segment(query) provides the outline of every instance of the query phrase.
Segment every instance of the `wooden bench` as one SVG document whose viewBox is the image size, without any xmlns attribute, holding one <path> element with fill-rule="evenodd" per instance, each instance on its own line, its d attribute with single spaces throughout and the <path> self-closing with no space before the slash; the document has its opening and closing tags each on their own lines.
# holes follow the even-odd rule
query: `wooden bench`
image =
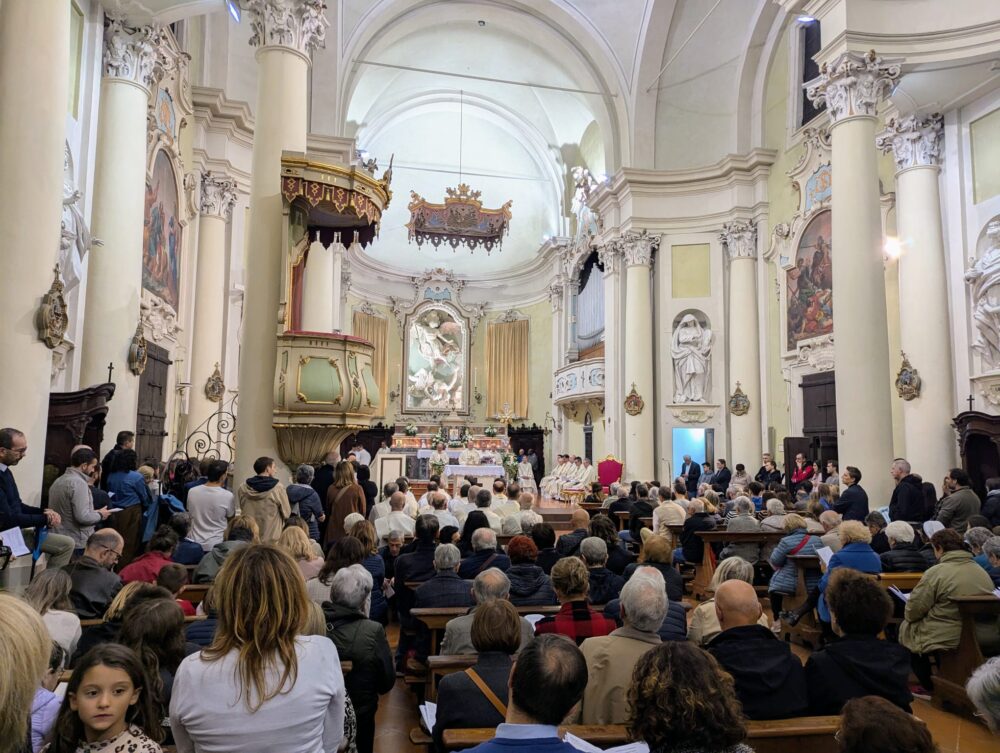
<svg viewBox="0 0 1000 753">
<path fill-rule="evenodd" d="M 804 749 L 812 753 L 836 753 L 839 747 L 835 737 L 840 725 L 840 716 L 820 716 L 768 721 L 751 721 L 747 722 L 748 736 L 747 744 L 757 753 L 798 753 Z M 560 733 L 568 732 L 598 747 L 606 748 L 629 742 L 625 725 L 567 725 L 560 727 Z M 445 750 L 458 750 L 472 747 L 492 739 L 495 734 L 495 728 L 445 730 L 442 736 Z M 431 737 L 418 728 L 411 731 L 410 740 L 416 745 L 431 745 Z"/>
<path fill-rule="evenodd" d="M 444 630 L 448 622 L 456 617 L 464 616 L 470 612 L 471 607 L 425 607 L 410 609 L 410 616 L 419 620 L 431 631 L 431 655 L 437 655 L 440 639 L 440 633 Z M 517 610 L 520 615 L 535 614 L 550 615 L 559 612 L 559 606 L 518 606 Z"/>
<path fill-rule="evenodd" d="M 449 674 L 461 671 L 474 666 L 478 658 L 476 654 L 462 654 L 460 655 L 441 655 L 428 657 L 429 676 L 425 690 L 425 698 L 430 701 L 435 701 L 437 688 L 441 678 Z"/>
<path fill-rule="evenodd" d="M 883 588 L 888 589 L 893 586 L 904 592 L 912 591 L 919 582 L 923 575 L 923 572 L 903 572 L 899 573 L 882 573 L 877 576 L 877 580 Z"/>
<path fill-rule="evenodd" d="M 189 584 L 182 587 L 177 594 L 177 598 L 189 601 L 192 605 L 196 606 L 202 602 L 207 594 L 208 590 L 211 588 L 211 584 Z"/>
<path fill-rule="evenodd" d="M 581 502 L 577 505 L 582 509 L 586 510 L 592 519 L 597 514 L 601 513 L 605 508 L 599 503 L 593 503 Z"/>
<path fill-rule="evenodd" d="M 709 587 L 716 567 L 716 555 L 712 545 L 718 543 L 724 544 L 735 543 L 745 544 L 750 543 L 757 543 L 763 545 L 779 542 L 786 534 L 782 532 L 729 532 L 725 530 L 697 531 L 698 536 L 703 540 L 704 551 L 701 563 L 695 563 L 695 576 L 692 586 L 692 595 L 700 601 L 710 597 Z"/>
<path fill-rule="evenodd" d="M 796 609 L 808 599 L 808 589 L 806 579 L 807 574 L 813 572 L 818 573 L 822 570 L 819 557 L 815 555 L 789 555 L 786 560 L 797 569 L 797 582 L 796 591 L 793 596 L 786 595 L 783 600 L 783 610 L 790 611 Z M 781 637 L 786 640 L 793 640 L 798 643 L 813 648 L 818 648 L 822 639 L 822 633 L 814 610 L 802 617 L 793 628 L 783 623 Z"/>
<path fill-rule="evenodd" d="M 932 702 L 935 707 L 953 709 L 972 718 L 976 710 L 966 694 L 965 685 L 973 671 L 984 663 L 985 657 L 979 642 L 976 625 L 978 621 L 997 620 L 1000 616 L 1000 599 L 992 594 L 984 594 L 975 596 L 953 597 L 953 602 L 958 606 L 962 619 L 962 630 L 958 647 L 954 649 L 940 653 L 938 671 L 934 678 L 934 688 Z"/>
</svg>

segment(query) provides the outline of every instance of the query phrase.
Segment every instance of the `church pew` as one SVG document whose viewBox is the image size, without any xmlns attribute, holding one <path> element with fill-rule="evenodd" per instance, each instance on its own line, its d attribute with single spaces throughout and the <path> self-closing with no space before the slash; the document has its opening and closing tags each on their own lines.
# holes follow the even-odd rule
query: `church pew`
<svg viewBox="0 0 1000 753">
<path fill-rule="evenodd" d="M 96 626 L 102 624 L 105 620 L 102 618 L 92 618 L 88 619 L 82 619 L 80 622 L 82 628 Z M 186 622 L 191 622 L 200 621 L 206 619 L 206 615 L 193 615 L 195 616 L 185 615 L 184 620 Z"/>
<path fill-rule="evenodd" d="M 463 654 L 459 655 L 440 655 L 428 657 L 429 675 L 424 697 L 430 701 L 435 701 L 437 688 L 441 678 L 449 674 L 461 671 L 474 666 L 478 658 L 476 654 Z"/>
<path fill-rule="evenodd" d="M 976 628 L 977 620 L 995 620 L 1000 619 L 1000 599 L 992 594 L 984 594 L 975 596 L 953 597 L 953 601 L 958 607 L 962 617 L 962 630 L 958 648 L 939 653 L 938 671 L 935 676 L 932 703 L 937 708 L 953 710 L 973 718 L 976 710 L 965 692 L 965 685 L 973 671 L 986 661 Z"/>
<path fill-rule="evenodd" d="M 695 576 L 692 586 L 692 595 L 700 601 L 710 597 L 709 588 L 716 565 L 716 556 L 712 544 L 745 543 L 758 543 L 762 545 L 779 542 L 786 534 L 779 532 L 729 532 L 722 529 L 710 531 L 701 531 L 696 534 L 703 540 L 704 548 L 702 562 L 695 564 Z"/>
<path fill-rule="evenodd" d="M 68 683 L 74 670 L 66 669 L 61 674 L 59 680 L 60 683 Z M 345 675 L 351 671 L 353 667 L 352 662 L 348 661 L 340 661 L 342 672 Z"/>
<path fill-rule="evenodd" d="M 904 592 L 912 591 L 919 582 L 924 573 L 918 572 L 904 572 L 902 573 L 882 573 L 878 575 L 877 579 L 879 583 L 883 588 L 887 589 L 893 586 Z"/>
<path fill-rule="evenodd" d="M 437 655 L 439 644 L 448 621 L 452 619 L 469 613 L 470 607 L 425 607 L 410 609 L 411 618 L 419 619 L 431 632 L 431 655 Z M 518 606 L 517 610 L 520 615 L 535 614 L 550 615 L 558 612 L 560 606 Z"/>
<path fill-rule="evenodd" d="M 747 744 L 757 753 L 798 753 L 802 750 L 808 750 L 812 753 L 836 753 L 839 747 L 835 737 L 840 724 L 840 716 L 817 716 L 791 719 L 747 722 L 748 736 Z M 560 727 L 560 732 L 568 732 L 599 747 L 606 748 L 629 742 L 625 725 L 567 725 Z M 492 739 L 496 733 L 494 728 L 447 730 L 442 734 L 445 750 L 459 750 L 475 746 Z M 411 732 L 411 742 L 421 745 L 422 736 L 414 733 L 423 731 L 415 730 Z"/>
<path fill-rule="evenodd" d="M 615 511 L 615 520 L 618 531 L 627 530 L 631 513 L 627 511 Z M 649 516 L 644 516 L 640 518 L 643 526 L 652 530 L 652 515 Z"/>
<path fill-rule="evenodd" d="M 783 609 L 790 611 L 801 605 L 808 597 L 808 590 L 806 584 L 806 572 L 811 571 L 820 571 L 820 560 L 818 556 L 812 555 L 791 555 L 786 559 L 797 569 L 797 584 L 795 596 L 785 596 L 783 602 Z M 791 640 L 814 649 L 820 645 L 822 634 L 814 610 L 802 617 L 794 627 L 787 626 L 783 622 L 781 637 L 786 640 Z"/>
<path fill-rule="evenodd" d="M 201 603 L 204 599 L 208 591 L 212 584 L 187 584 L 181 588 L 177 595 L 177 599 L 185 599 L 195 606 Z"/>
<path fill-rule="evenodd" d="M 605 508 L 599 503 L 593 503 L 582 502 L 578 503 L 579 508 L 586 510 L 591 517 L 592 518 L 597 514 L 601 512 Z"/>
</svg>

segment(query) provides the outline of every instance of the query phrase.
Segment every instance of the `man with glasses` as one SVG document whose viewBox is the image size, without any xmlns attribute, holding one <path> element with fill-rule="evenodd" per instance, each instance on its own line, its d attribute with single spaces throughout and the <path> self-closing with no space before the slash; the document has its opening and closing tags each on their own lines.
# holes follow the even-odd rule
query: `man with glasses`
<svg viewBox="0 0 1000 753">
<path fill-rule="evenodd" d="M 15 528 L 24 529 L 25 544 L 32 549 L 35 545 L 35 528 L 54 527 L 61 525 L 61 516 L 50 508 L 44 510 L 26 505 L 22 501 L 11 468 L 19 463 L 26 454 L 28 447 L 24 433 L 14 428 L 1 428 L 0 433 L 0 532 Z M 47 567 L 64 568 L 69 564 L 74 547 L 73 539 L 61 534 L 47 533 L 39 548 L 48 556 Z"/>
<path fill-rule="evenodd" d="M 70 597 L 77 615 L 82 619 L 102 617 L 108 606 L 123 585 L 120 577 L 111 571 L 122 555 L 124 540 L 120 534 L 113 529 L 103 529 L 89 536 L 82 556 L 69 570 L 72 582 Z"/>
</svg>

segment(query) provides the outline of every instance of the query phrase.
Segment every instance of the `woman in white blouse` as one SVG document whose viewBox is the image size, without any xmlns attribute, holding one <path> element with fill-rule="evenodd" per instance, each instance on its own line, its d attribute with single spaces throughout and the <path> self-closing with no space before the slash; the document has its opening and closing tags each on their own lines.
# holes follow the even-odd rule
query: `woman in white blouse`
<svg viewBox="0 0 1000 753">
<path fill-rule="evenodd" d="M 71 577 L 62 569 L 47 569 L 35 576 L 24 592 L 24 598 L 42 617 L 51 638 L 65 650 L 67 658 L 74 654 L 82 632 L 79 617 L 74 613 L 70 597 L 72 586 Z"/>
<path fill-rule="evenodd" d="M 343 738 L 346 691 L 336 646 L 325 636 L 302 636 L 309 608 L 304 582 L 297 565 L 289 555 L 274 545 L 261 544 L 241 548 L 228 556 L 215 581 L 218 626 L 211 646 L 183 660 L 175 676 L 169 717 L 178 753 L 273 753 L 336 753 Z"/>
</svg>

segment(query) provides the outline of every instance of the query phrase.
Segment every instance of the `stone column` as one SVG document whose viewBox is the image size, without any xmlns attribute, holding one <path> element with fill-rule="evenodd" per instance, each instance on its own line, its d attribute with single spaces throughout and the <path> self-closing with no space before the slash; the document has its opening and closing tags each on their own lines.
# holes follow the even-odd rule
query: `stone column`
<svg viewBox="0 0 1000 753">
<path fill-rule="evenodd" d="M 627 232 L 615 243 L 626 267 L 625 320 L 625 358 L 623 390 L 612 398 L 623 403 L 633 386 L 645 404 L 637 415 L 624 414 L 624 462 L 626 479 L 648 480 L 654 477 L 656 468 L 655 457 L 655 419 L 657 408 L 654 396 L 653 325 L 650 276 L 652 256 L 660 244 L 660 236 L 642 232 Z"/>
<path fill-rule="evenodd" d="M 910 116 L 898 121 L 890 120 L 885 131 L 878 135 L 876 145 L 885 152 L 892 150 L 897 167 L 896 180 L 897 231 L 902 250 L 898 263 L 900 345 L 910 364 L 919 372 L 921 383 L 919 396 L 902 402 L 905 442 L 908 458 L 915 472 L 927 479 L 940 479 L 956 462 L 956 444 L 951 421 L 954 414 L 954 397 L 946 267 L 938 180 L 943 123 L 940 114 L 927 117 Z"/>
<path fill-rule="evenodd" d="M 605 393 L 604 409 L 606 421 L 605 437 L 606 453 L 620 458 L 623 449 L 621 439 L 623 409 L 621 400 L 626 391 L 622 388 L 622 373 L 620 368 L 622 307 L 621 284 L 621 261 L 613 243 L 598 248 L 599 258 L 604 268 L 604 335 Z"/>
<path fill-rule="evenodd" d="M 323 245 L 317 232 L 315 240 L 310 244 L 309 251 L 303 276 L 302 313 L 301 329 L 306 331 L 329 333 L 333 331 L 334 293 L 334 260 L 333 249 Z"/>
<path fill-rule="evenodd" d="M 280 159 L 283 150 L 306 151 L 307 123 L 307 87 L 311 50 L 324 45 L 327 22 L 321 0 L 249 0 L 244 6 L 253 28 L 250 44 L 257 48 L 256 58 L 258 65 L 255 131 L 252 158 L 252 177 L 248 226 L 247 267 L 239 374 L 240 403 L 238 419 L 239 447 L 236 458 L 236 477 L 241 480 L 253 474 L 252 465 L 258 456 L 279 457 L 272 423 L 273 413 L 272 395 L 275 372 L 279 298 L 284 256 L 282 245 L 282 201 L 280 193 Z"/>
<path fill-rule="evenodd" d="M 111 380 L 116 384 L 115 396 L 109 404 L 106 433 L 135 429 L 139 378 L 128 369 L 128 350 L 140 319 L 143 264 L 142 248 L 145 199 L 147 143 L 147 117 L 149 96 L 157 75 L 157 56 L 163 33 L 151 26 L 134 27 L 119 19 L 105 20 L 103 63 L 93 193 L 91 233 L 104 244 L 91 250 L 87 274 L 85 313 L 81 352 L 81 387 L 108 382 L 108 363 L 114 366 Z"/>
<path fill-rule="evenodd" d="M 209 385 L 218 390 L 215 380 L 216 369 L 222 377 L 223 346 L 225 337 L 225 318 L 228 301 L 226 285 L 226 232 L 237 198 L 236 182 L 227 176 L 204 172 L 201 179 L 200 212 L 198 243 L 197 270 L 191 351 L 190 379 L 192 388 L 187 429 L 189 434 L 219 409 L 220 401 L 210 396 Z"/>
<path fill-rule="evenodd" d="M 823 66 L 821 75 L 807 86 L 807 94 L 814 103 L 825 103 L 831 119 L 832 162 L 832 209 L 833 295 L 839 466 L 857 465 L 865 475 L 864 485 L 875 508 L 887 502 L 892 491 L 888 470 L 893 456 L 888 341 L 877 159 L 874 137 L 877 105 L 901 74 L 899 64 L 888 64 L 873 52 L 863 54 L 847 51 Z"/>
<path fill-rule="evenodd" d="M 552 309 L 552 365 L 553 377 L 552 396 L 556 396 L 555 381 L 555 372 L 563 366 L 563 350 L 562 346 L 565 329 L 562 316 L 564 308 L 563 304 L 564 286 L 560 280 L 549 286 L 549 298 Z M 551 457 L 548 465 L 550 469 L 555 467 L 555 455 L 565 451 L 565 426 L 562 419 L 562 409 L 553 402 L 551 414 L 555 420 L 556 426 L 552 429 Z"/>
<path fill-rule="evenodd" d="M 720 238 L 728 251 L 729 262 L 729 326 L 727 339 L 729 346 L 729 384 L 726 395 L 726 400 L 739 389 L 747 399 L 745 412 L 738 406 L 735 411 L 729 408 L 732 463 L 743 462 L 750 468 L 761 455 L 761 424 L 760 353 L 756 275 L 756 227 L 752 220 L 739 220 L 725 224 Z"/>
<path fill-rule="evenodd" d="M 34 319 L 43 295 L 50 289 L 59 246 L 67 92 L 69 73 L 69 4 L 63 0 L 5 0 L 0 6 L 0 129 L 0 261 L 0 350 L 6 359 L 0 371 L 0 393 L 3 397 L 3 424 L 24 431 L 30 449 L 16 470 L 21 495 L 27 504 L 38 505 L 40 494 L 53 352 L 39 338 Z"/>
</svg>

